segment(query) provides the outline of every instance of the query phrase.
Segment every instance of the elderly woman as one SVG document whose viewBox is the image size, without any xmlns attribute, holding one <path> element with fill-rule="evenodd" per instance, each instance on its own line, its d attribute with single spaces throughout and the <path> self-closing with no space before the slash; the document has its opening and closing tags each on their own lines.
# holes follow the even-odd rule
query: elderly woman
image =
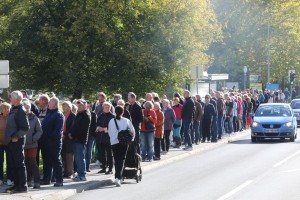
<svg viewBox="0 0 300 200">
<path fill-rule="evenodd" d="M 110 141 L 110 138 L 108 132 L 108 126 L 109 122 L 114 116 L 110 111 L 112 105 L 108 102 L 104 102 L 102 105 L 102 112 L 99 116 L 97 121 L 97 125 L 96 132 L 97 132 L 96 137 L 96 144 L 98 149 L 99 155 L 99 159 L 102 164 L 102 168 L 98 173 L 112 174 L 113 163 L 112 152 Z M 108 171 L 106 170 L 108 167 Z"/>
<path fill-rule="evenodd" d="M 2 102 L 0 106 L 0 185 L 4 184 L 3 183 L 4 173 L 3 174 L 4 155 L 4 151 L 6 154 L 6 160 L 7 178 L 7 184 L 10 186 L 12 186 L 13 175 L 12 174 L 12 168 L 9 157 L 9 152 L 6 145 L 4 145 L 5 136 L 5 132 L 6 124 L 9 114 L 11 107 L 11 105 L 5 102 Z"/>
<path fill-rule="evenodd" d="M 71 111 L 72 107 L 72 103 L 70 101 L 66 101 L 62 103 L 62 108 L 65 119 L 64 121 L 63 136 L 62 152 L 61 153 L 64 172 L 63 177 L 66 178 L 71 178 L 71 177 L 74 173 L 74 160 L 73 143 L 69 137 L 68 136 L 69 133 L 73 124 L 75 118 L 75 114 Z"/>
<path fill-rule="evenodd" d="M 117 103 L 117 105 L 123 107 L 124 108 L 124 112 L 123 117 L 124 117 L 130 120 L 131 121 L 132 121 L 130 113 L 126 108 L 125 110 L 125 105 L 126 105 L 124 101 L 125 100 L 120 99 Z"/>
<path fill-rule="evenodd" d="M 141 141 L 142 157 L 142 162 L 146 161 L 146 154 L 148 157 L 148 159 L 151 163 L 153 160 L 153 153 L 154 139 L 155 125 L 157 122 L 157 118 L 156 113 L 153 109 L 153 104 L 151 101 L 147 101 L 144 103 L 143 116 L 143 121 L 141 127 L 140 137 Z"/>
<path fill-rule="evenodd" d="M 157 118 L 157 123 L 155 125 L 155 131 L 154 148 L 154 153 L 155 155 L 154 160 L 160 160 L 161 141 L 163 139 L 164 127 L 164 115 L 162 111 L 161 112 L 161 107 L 159 102 L 155 102 L 154 105 L 154 110 L 156 114 Z"/>
<path fill-rule="evenodd" d="M 181 115 L 182 111 L 182 104 L 180 104 L 180 99 L 177 97 L 175 97 L 173 101 L 174 103 L 173 107 L 171 108 L 174 110 L 176 119 L 174 124 L 173 127 L 173 135 L 174 147 L 176 148 L 180 148 L 181 144 L 181 138 L 180 131 L 182 123 L 182 119 Z"/>
<path fill-rule="evenodd" d="M 163 138 L 161 141 L 162 150 L 165 155 L 169 150 L 170 144 L 170 134 L 176 119 L 174 110 L 170 107 L 170 101 L 166 99 L 165 98 L 162 102 L 163 106 L 163 111 L 165 119 L 164 122 L 164 131 Z"/>
<path fill-rule="evenodd" d="M 37 165 L 36 158 L 38 145 L 38 141 L 41 136 L 43 132 L 41 126 L 40 120 L 38 118 L 31 110 L 31 104 L 29 100 L 28 99 L 24 99 L 23 98 L 22 103 L 25 108 L 28 117 L 30 129 L 26 135 L 24 151 L 25 156 L 25 160 L 27 175 L 27 183 L 28 187 L 32 187 L 32 177 L 34 177 L 34 183 L 33 188 L 38 189 L 36 188 L 40 188 L 40 180 L 39 169 Z"/>
</svg>

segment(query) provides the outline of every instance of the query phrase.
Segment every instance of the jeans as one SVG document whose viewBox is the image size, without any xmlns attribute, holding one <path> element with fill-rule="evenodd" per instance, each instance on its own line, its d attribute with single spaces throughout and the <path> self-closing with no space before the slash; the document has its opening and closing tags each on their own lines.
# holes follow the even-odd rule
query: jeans
<svg viewBox="0 0 300 200">
<path fill-rule="evenodd" d="M 185 143 L 189 145 L 188 146 L 192 147 L 192 143 L 191 138 L 190 128 L 192 120 L 183 120 L 183 125 L 184 129 L 183 127 L 184 131 L 183 129 L 185 139 Z"/>
<path fill-rule="evenodd" d="M 114 158 L 115 170 L 115 178 L 118 178 L 120 180 L 122 177 L 123 170 L 124 168 L 124 164 L 128 148 L 128 145 L 124 145 L 119 143 L 118 144 L 112 145 L 112 149 Z"/>
<path fill-rule="evenodd" d="M 47 182 L 51 181 L 52 175 L 53 173 L 54 179 L 55 177 L 57 183 L 63 183 L 63 178 L 62 171 L 63 171 L 62 167 L 62 163 L 60 159 L 62 145 L 60 140 L 56 140 L 48 139 L 48 140 L 43 142 L 41 146 L 41 149 L 43 161 L 43 173 L 44 175 L 43 180 Z"/>
<path fill-rule="evenodd" d="M 170 141 L 170 136 L 171 130 L 164 130 L 164 136 L 162 140 L 161 138 L 161 147 L 163 151 L 167 151 L 167 152 L 169 151 Z"/>
<path fill-rule="evenodd" d="M 174 124 L 180 125 L 179 127 L 175 128 L 173 128 L 173 140 L 176 144 L 176 146 L 180 146 L 181 144 L 181 137 L 180 133 L 182 121 L 180 120 L 176 120 Z"/>
<path fill-rule="evenodd" d="M 221 139 L 224 132 L 224 115 L 218 115 L 217 121 L 218 131 L 218 139 Z"/>
<path fill-rule="evenodd" d="M 6 165 L 7 179 L 12 180 L 13 182 L 12 166 L 10 161 L 12 161 L 8 158 L 10 158 L 9 151 L 8 152 L 8 147 L 5 145 L 0 145 L 0 180 L 4 181 L 3 180 L 4 176 L 3 178 L 4 173 L 3 172 L 4 156 L 4 151 L 6 154 Z"/>
<path fill-rule="evenodd" d="M 193 127 L 195 138 L 195 142 L 198 143 L 200 142 L 200 121 L 194 121 Z"/>
<path fill-rule="evenodd" d="M 146 155 L 148 156 L 148 160 L 152 160 L 153 159 L 154 137 L 154 132 L 141 132 L 140 135 L 141 143 L 142 159 L 142 160 L 146 160 Z"/>
<path fill-rule="evenodd" d="M 92 158 L 92 154 L 94 146 L 95 140 L 95 136 L 91 136 L 89 135 L 87 143 L 86 158 L 86 169 L 90 169 L 89 168 Z"/>
<path fill-rule="evenodd" d="M 77 173 L 79 177 L 85 177 L 86 173 L 86 162 L 85 158 L 86 150 L 86 144 L 79 143 L 75 143 L 73 144 L 74 150 L 74 156 L 77 168 Z"/>
<path fill-rule="evenodd" d="M 237 132 L 238 131 L 237 126 L 237 117 L 235 116 L 233 116 L 233 132 Z"/>
<path fill-rule="evenodd" d="M 24 148 L 24 138 L 19 138 L 17 142 L 10 142 L 8 145 L 8 149 L 11 156 L 10 157 L 13 172 L 14 176 L 14 185 L 18 188 L 23 188 L 25 187 L 27 182 L 26 177 L 26 169 L 24 161 L 24 156 L 23 152 Z"/>
<path fill-rule="evenodd" d="M 227 133 L 231 134 L 233 131 L 233 118 L 231 115 L 230 117 L 226 119 L 225 123 L 225 127 L 226 133 Z"/>
</svg>

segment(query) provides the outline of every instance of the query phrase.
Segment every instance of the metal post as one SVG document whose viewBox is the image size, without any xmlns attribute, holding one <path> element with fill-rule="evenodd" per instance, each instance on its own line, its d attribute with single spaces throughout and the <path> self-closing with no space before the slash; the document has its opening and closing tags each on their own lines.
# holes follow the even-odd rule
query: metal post
<svg viewBox="0 0 300 200">
<path fill-rule="evenodd" d="M 199 76 L 198 72 L 198 68 L 199 68 L 197 64 L 196 69 L 196 86 L 197 94 L 199 94 L 198 87 L 198 77 L 199 79 L 198 75 Z"/>
<path fill-rule="evenodd" d="M 268 5 L 268 69 L 267 80 L 269 84 L 270 82 L 270 2 Z"/>
</svg>

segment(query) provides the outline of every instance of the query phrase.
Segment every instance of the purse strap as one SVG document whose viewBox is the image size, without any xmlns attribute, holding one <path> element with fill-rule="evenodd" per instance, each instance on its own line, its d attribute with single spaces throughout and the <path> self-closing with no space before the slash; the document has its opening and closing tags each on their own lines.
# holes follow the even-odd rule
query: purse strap
<svg viewBox="0 0 300 200">
<path fill-rule="evenodd" d="M 115 124 L 118 131 L 119 131 L 119 129 L 116 119 L 114 117 Z"/>
</svg>

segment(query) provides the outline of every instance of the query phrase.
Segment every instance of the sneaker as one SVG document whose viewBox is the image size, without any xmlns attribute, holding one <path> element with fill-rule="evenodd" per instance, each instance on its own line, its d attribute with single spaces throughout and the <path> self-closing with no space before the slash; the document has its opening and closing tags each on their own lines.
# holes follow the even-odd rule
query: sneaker
<svg viewBox="0 0 300 200">
<path fill-rule="evenodd" d="M 105 172 L 106 175 L 113 174 L 113 171 L 111 170 L 107 170 L 109 171 Z"/>
<path fill-rule="evenodd" d="M 7 179 L 7 185 L 9 186 L 13 186 L 14 185 L 13 181 L 12 181 L 9 179 Z"/>
<path fill-rule="evenodd" d="M 115 180 L 115 184 L 118 188 L 119 187 L 121 186 L 121 182 L 117 177 Z"/>
<path fill-rule="evenodd" d="M 83 177 L 77 176 L 72 179 L 74 181 L 87 181 L 86 177 Z"/>
<path fill-rule="evenodd" d="M 149 162 L 153 162 L 153 159 L 150 159 Z"/>
<path fill-rule="evenodd" d="M 27 182 L 27 186 L 30 187 L 32 187 L 32 182 L 30 181 L 31 182 Z"/>
<path fill-rule="evenodd" d="M 193 149 L 193 147 L 189 146 L 185 148 L 182 150 L 188 151 L 192 151 Z"/>
</svg>

